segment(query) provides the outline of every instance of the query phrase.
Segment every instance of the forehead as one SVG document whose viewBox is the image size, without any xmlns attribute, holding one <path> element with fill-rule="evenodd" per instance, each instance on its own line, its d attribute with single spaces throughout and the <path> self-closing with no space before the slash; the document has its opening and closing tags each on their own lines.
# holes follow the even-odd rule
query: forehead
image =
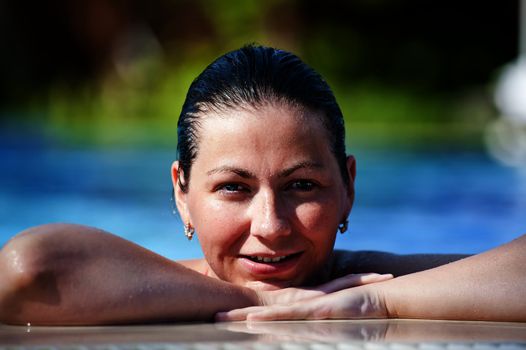
<svg viewBox="0 0 526 350">
<path fill-rule="evenodd" d="M 229 160 L 239 162 L 261 161 L 263 163 L 272 161 L 272 165 L 285 162 L 289 159 L 307 158 L 311 160 L 318 158 L 331 157 L 329 139 L 322 122 L 323 115 L 318 112 L 285 104 L 275 105 L 270 104 L 256 108 L 249 108 L 234 110 L 227 110 L 220 113 L 212 112 L 203 115 L 200 120 L 199 132 L 199 146 L 194 166 L 201 162 L 214 163 L 220 160 Z"/>
</svg>

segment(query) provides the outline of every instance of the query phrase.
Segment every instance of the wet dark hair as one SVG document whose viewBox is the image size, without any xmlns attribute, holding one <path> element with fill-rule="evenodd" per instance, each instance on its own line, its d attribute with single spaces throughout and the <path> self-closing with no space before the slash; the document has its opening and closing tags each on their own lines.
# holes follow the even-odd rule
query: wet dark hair
<svg viewBox="0 0 526 350">
<path fill-rule="evenodd" d="M 182 190 L 187 192 L 192 164 L 197 155 L 199 142 L 199 119 L 209 111 L 222 112 L 230 109 L 237 110 L 248 106 L 256 108 L 270 102 L 284 102 L 296 106 L 305 107 L 316 112 L 321 112 L 322 123 L 327 132 L 332 151 L 337 160 L 344 183 L 349 185 L 349 178 L 346 165 L 345 138 L 343 115 L 329 86 L 320 75 L 294 54 L 281 50 L 268 47 L 250 45 L 225 54 L 214 61 L 194 80 L 189 89 L 178 122 L 178 143 L 177 147 L 179 166 L 184 178 L 178 180 Z"/>
</svg>

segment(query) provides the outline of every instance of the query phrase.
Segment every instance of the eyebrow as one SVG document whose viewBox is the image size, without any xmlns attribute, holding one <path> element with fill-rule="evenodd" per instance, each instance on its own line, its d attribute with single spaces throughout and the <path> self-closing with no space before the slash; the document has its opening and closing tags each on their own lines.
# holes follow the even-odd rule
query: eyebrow
<svg viewBox="0 0 526 350">
<path fill-rule="evenodd" d="M 240 168 L 232 166 L 221 166 L 207 171 L 207 175 L 211 175 L 221 173 L 234 173 L 239 176 L 243 178 L 249 179 L 256 178 L 256 175 L 247 170 Z M 278 173 L 277 177 L 281 178 L 286 177 L 290 175 L 296 171 L 300 169 L 323 169 L 323 164 L 316 162 L 307 161 L 303 162 L 300 162 L 290 167 L 283 170 Z"/>
<path fill-rule="evenodd" d="M 221 166 L 208 171 L 207 170 L 207 175 L 211 175 L 221 173 L 234 173 L 240 177 L 249 179 L 252 178 L 256 178 L 256 176 L 252 173 L 247 170 L 232 166 Z"/>
<path fill-rule="evenodd" d="M 289 168 L 285 169 L 278 174 L 278 177 L 286 177 L 290 175 L 296 171 L 300 169 L 309 169 L 307 170 L 314 169 L 322 169 L 323 165 L 322 164 L 317 162 L 305 161 L 306 162 L 301 162 Z"/>
</svg>

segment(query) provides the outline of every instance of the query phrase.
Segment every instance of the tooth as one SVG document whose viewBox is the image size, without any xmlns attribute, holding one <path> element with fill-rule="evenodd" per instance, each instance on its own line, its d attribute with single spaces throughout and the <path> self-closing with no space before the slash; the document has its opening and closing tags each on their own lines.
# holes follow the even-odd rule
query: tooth
<svg viewBox="0 0 526 350">
<path fill-rule="evenodd" d="M 269 257 L 253 256 L 249 256 L 250 258 L 251 259 L 255 261 L 268 263 L 270 262 L 274 263 L 279 262 L 285 259 L 288 256 Z"/>
</svg>

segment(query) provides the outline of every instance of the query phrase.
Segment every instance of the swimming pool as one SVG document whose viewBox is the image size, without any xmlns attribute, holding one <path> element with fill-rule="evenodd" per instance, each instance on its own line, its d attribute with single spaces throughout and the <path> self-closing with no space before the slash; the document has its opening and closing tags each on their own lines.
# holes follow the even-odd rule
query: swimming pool
<svg viewBox="0 0 526 350">
<path fill-rule="evenodd" d="M 356 203 L 350 218 L 349 233 L 338 235 L 337 248 L 386 250 L 401 253 L 424 252 L 453 252 L 476 253 L 510 240 L 526 231 L 526 172 L 501 165 L 482 152 L 455 152 L 365 151 L 356 151 L 358 170 Z M 95 226 L 120 235 L 169 258 L 180 259 L 202 256 L 197 241 L 187 241 L 182 232 L 182 225 L 178 217 L 172 214 L 170 198 L 171 183 L 169 170 L 175 154 L 173 150 L 144 149 L 122 150 L 69 149 L 46 147 L 0 147 L 0 244 L 4 244 L 10 236 L 30 226 L 51 222 L 72 222 Z"/>
</svg>

